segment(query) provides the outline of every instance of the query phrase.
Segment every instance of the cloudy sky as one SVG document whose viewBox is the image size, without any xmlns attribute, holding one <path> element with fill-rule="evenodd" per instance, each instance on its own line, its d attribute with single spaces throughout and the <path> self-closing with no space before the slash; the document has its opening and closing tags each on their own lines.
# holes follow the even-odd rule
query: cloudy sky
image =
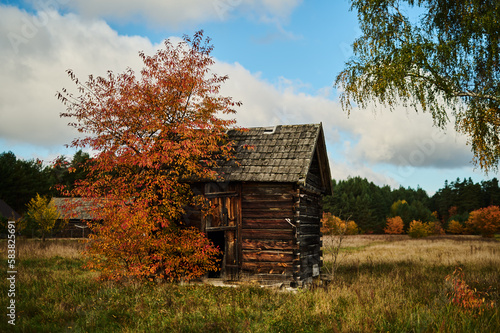
<svg viewBox="0 0 500 333">
<path fill-rule="evenodd" d="M 472 154 L 464 136 L 456 133 L 451 124 L 445 131 L 434 128 L 431 116 L 401 107 L 392 112 L 381 106 L 352 110 L 350 116 L 341 108 L 333 81 L 351 55 L 350 45 L 360 33 L 355 12 L 349 12 L 349 1 L 253 0 L 32 0 L 20 1 L 0 0 L 0 152 L 11 151 L 23 159 L 39 158 L 48 163 L 58 155 L 72 155 L 74 151 L 63 148 L 77 135 L 59 115 L 65 109 L 54 95 L 64 87 L 73 87 L 64 70 L 71 69 L 83 80 L 90 74 L 104 75 L 108 69 L 120 73 L 128 67 L 139 70 L 142 66 L 138 51 L 153 54 L 167 38 L 179 38 L 201 29 L 211 38 L 215 48 L 212 54 L 216 60 L 213 71 L 230 76 L 222 92 L 243 103 L 236 116 L 239 125 L 249 127 L 283 124 L 324 123 L 332 177 L 336 179 L 361 176 L 380 185 L 420 187 L 432 194 L 448 180 L 472 176 L 474 181 L 493 178 L 496 174 L 485 175 L 471 165 Z"/>
</svg>

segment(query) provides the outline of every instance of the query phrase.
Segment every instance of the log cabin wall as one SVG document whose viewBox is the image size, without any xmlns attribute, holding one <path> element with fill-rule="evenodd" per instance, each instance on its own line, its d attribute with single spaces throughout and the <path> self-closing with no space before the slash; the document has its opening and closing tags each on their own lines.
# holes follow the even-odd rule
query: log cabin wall
<svg viewBox="0 0 500 333">
<path fill-rule="evenodd" d="M 297 240 L 299 245 L 300 261 L 300 268 L 298 276 L 298 280 L 307 282 L 313 278 L 319 276 L 322 263 L 321 257 L 322 257 L 321 247 L 322 245 L 320 228 L 321 226 L 321 215 L 322 211 L 321 202 L 321 197 L 319 193 L 310 191 L 302 188 L 298 190 L 298 194 L 299 199 L 297 203 L 298 208 L 296 212 L 296 224 L 298 228 L 298 235 Z"/>
<path fill-rule="evenodd" d="M 261 280 L 298 279 L 300 267 L 297 238 L 297 229 L 295 225 L 295 212 L 297 200 L 297 192 L 293 183 L 243 183 L 241 204 L 242 210 L 242 228 L 241 232 L 242 274 L 255 276 Z"/>
</svg>

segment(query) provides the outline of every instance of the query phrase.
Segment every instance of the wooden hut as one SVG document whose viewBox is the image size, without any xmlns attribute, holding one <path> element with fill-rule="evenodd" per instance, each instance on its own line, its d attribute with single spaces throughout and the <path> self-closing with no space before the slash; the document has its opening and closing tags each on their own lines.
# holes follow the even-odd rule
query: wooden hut
<svg viewBox="0 0 500 333">
<path fill-rule="evenodd" d="M 83 238 L 88 237 L 90 230 L 87 225 L 87 222 L 94 221 L 95 219 L 93 215 L 93 207 L 95 204 L 95 200 L 84 198 L 68 198 L 61 197 L 57 198 L 52 198 L 52 202 L 60 214 L 61 220 L 65 220 L 67 222 L 62 230 L 61 230 L 55 235 L 58 237 Z"/>
<path fill-rule="evenodd" d="M 184 219 L 185 224 L 198 227 L 224 252 L 220 266 L 222 276 L 228 279 L 238 279 L 251 276 L 260 280 L 288 280 L 295 283 L 304 283 L 319 275 L 322 264 L 320 221 L 322 213 L 321 208 L 321 196 L 332 193 L 330 172 L 322 124 L 307 124 L 252 128 L 247 131 L 232 130 L 228 132 L 230 140 L 234 141 L 235 159 L 220 166 L 218 172 L 224 181 L 218 182 L 208 182 L 193 184 L 193 189 L 203 194 L 211 203 L 213 208 L 209 214 L 204 216 L 195 210 L 189 210 Z"/>
</svg>

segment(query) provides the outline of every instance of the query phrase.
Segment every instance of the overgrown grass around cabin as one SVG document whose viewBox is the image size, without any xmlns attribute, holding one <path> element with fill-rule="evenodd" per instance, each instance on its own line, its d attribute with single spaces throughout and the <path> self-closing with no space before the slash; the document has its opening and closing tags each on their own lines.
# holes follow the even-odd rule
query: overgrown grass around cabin
<svg viewBox="0 0 500 333">
<path fill-rule="evenodd" d="M 332 282 L 327 286 L 286 291 L 261 287 L 257 285 L 242 285 L 234 288 L 195 284 L 185 285 L 174 284 L 106 283 L 95 281 L 96 274 L 81 269 L 83 262 L 79 254 L 83 244 L 76 241 L 47 241 L 45 245 L 32 241 L 23 241 L 17 244 L 19 255 L 16 283 L 16 326 L 8 325 L 5 313 L 0 323 L 0 331 L 37 332 L 291 332 L 375 332 L 379 331 L 402 332 L 500 332 L 500 319 L 498 311 L 500 280 L 500 242 L 493 239 L 483 239 L 479 237 L 440 237 L 412 240 L 405 236 L 349 236 L 346 240 L 343 256 Z M 453 286 L 445 277 L 452 274 L 457 267 L 462 267 L 464 281 L 485 301 L 482 306 L 470 309 L 451 303 L 448 294 L 453 291 Z M 3 271 L 6 272 L 6 241 L 0 241 L 0 249 Z M 0 291 L 5 296 L 8 289 L 7 279 L 1 278 Z M 0 297 L 1 309 L 6 309 L 7 296 Z M 325 255 L 326 265 L 330 265 L 326 248 Z"/>
</svg>

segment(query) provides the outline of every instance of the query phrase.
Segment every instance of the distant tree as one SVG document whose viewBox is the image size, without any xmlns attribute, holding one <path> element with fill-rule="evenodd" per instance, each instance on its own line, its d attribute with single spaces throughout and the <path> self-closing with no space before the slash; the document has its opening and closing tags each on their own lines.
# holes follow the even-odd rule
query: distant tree
<svg viewBox="0 0 500 333">
<path fill-rule="evenodd" d="M 391 201 L 390 188 L 386 187 L 381 188 L 365 179 L 358 177 L 354 177 L 346 180 L 336 181 L 332 181 L 333 189 L 333 196 L 326 196 L 323 200 L 323 210 L 331 213 L 336 216 L 348 217 L 357 223 L 358 227 L 364 232 L 371 232 L 382 233 L 385 225 L 385 219 L 388 214 Z"/>
<path fill-rule="evenodd" d="M 52 184 L 51 191 L 52 195 L 60 195 L 60 190 L 63 189 L 67 191 L 73 189 L 76 183 L 87 178 L 92 161 L 89 154 L 79 149 L 74 155 L 70 162 L 64 155 L 56 157 L 49 169 L 50 182 Z"/>
<path fill-rule="evenodd" d="M 460 222 L 455 220 L 451 220 L 448 224 L 447 232 L 449 233 L 456 234 L 460 234 L 464 233 L 465 230 L 464 227 Z"/>
<path fill-rule="evenodd" d="M 340 218 L 329 213 L 324 213 L 321 220 L 322 224 L 322 233 L 330 235 L 354 235 L 360 233 L 357 224 L 352 220 L 343 220 Z"/>
<path fill-rule="evenodd" d="M 42 235 L 42 241 L 45 241 L 46 235 L 48 234 L 56 228 L 56 223 L 61 217 L 61 216 L 54 204 L 47 197 L 43 197 L 38 194 L 32 199 L 31 199 L 28 205 L 27 217 Z M 64 227 L 64 223 L 57 225 L 58 229 Z"/>
<path fill-rule="evenodd" d="M 50 185 L 48 174 L 48 168 L 39 160 L 25 160 L 19 159 L 11 152 L 5 152 L 0 154 L 0 198 L 10 205 L 15 211 L 21 214 L 25 211 L 27 203 L 38 193 L 45 195 L 49 193 L 51 184 Z"/>
<path fill-rule="evenodd" d="M 490 206 L 488 207 L 482 208 L 471 212 L 468 220 L 466 223 L 468 229 L 474 232 L 475 231 L 479 232 L 483 237 L 493 237 L 494 234 L 500 231 L 500 206 Z"/>
<path fill-rule="evenodd" d="M 497 178 L 493 178 L 493 179 L 487 181 L 483 181 L 481 182 L 481 186 L 483 194 L 484 201 L 483 202 L 483 206 L 488 206 L 493 205 L 500 206 L 500 189 L 499 182 Z"/>
<path fill-rule="evenodd" d="M 449 183 L 446 180 L 444 188 L 438 190 L 431 199 L 429 207 L 434 210 L 438 211 L 439 218 L 444 224 L 451 220 L 456 220 L 464 223 L 468 218 L 469 212 L 492 205 L 498 201 L 500 205 L 500 189 L 498 185 L 498 180 L 495 178 L 490 181 L 483 181 L 481 184 L 473 182 L 471 178 L 462 180 L 458 179 Z"/>
<path fill-rule="evenodd" d="M 404 224 L 402 219 L 398 216 L 390 218 L 387 218 L 387 224 L 385 228 L 384 227 L 384 232 L 387 234 L 402 234 L 404 231 Z"/>
<path fill-rule="evenodd" d="M 445 233 L 445 232 L 440 222 L 436 220 L 437 221 L 430 221 L 425 223 L 428 225 L 429 231 L 431 235 L 444 235 Z"/>
<path fill-rule="evenodd" d="M 430 225 L 417 220 L 413 220 L 410 224 L 409 228 L 408 229 L 408 235 L 413 238 L 421 238 L 426 237 L 432 234 L 432 230 Z"/>
<path fill-rule="evenodd" d="M 89 136 L 73 141 L 72 146 L 82 148 L 89 147 L 96 152 L 86 178 L 69 191 L 68 195 L 103 199 L 96 202 L 96 213 L 104 222 L 92 224 L 93 233 L 86 254 L 89 261 L 87 267 L 101 271 L 105 278 L 135 277 L 148 279 L 187 280 L 202 276 L 206 272 L 217 268 L 214 262 L 219 251 L 200 231 L 184 227 L 179 221 L 187 205 L 204 205 L 202 197 L 193 195 L 188 180 L 217 179 L 214 169 L 219 160 L 232 159 L 233 149 L 225 134 L 234 121 L 221 118 L 222 114 L 232 114 L 239 103 L 219 94 L 221 84 L 227 80 L 227 76 L 218 76 L 210 71 L 214 61 L 210 55 L 212 47 L 201 31 L 175 46 L 167 40 L 154 56 L 148 56 L 141 52 L 140 56 L 144 64 L 139 76 L 130 69 L 121 74 L 108 73 L 106 77 L 89 77 L 86 83 L 80 82 L 72 71 L 67 72 L 78 88 L 81 95 L 75 97 L 65 90 L 57 96 L 68 108 L 62 116 L 72 118 L 76 128 Z"/>
</svg>

